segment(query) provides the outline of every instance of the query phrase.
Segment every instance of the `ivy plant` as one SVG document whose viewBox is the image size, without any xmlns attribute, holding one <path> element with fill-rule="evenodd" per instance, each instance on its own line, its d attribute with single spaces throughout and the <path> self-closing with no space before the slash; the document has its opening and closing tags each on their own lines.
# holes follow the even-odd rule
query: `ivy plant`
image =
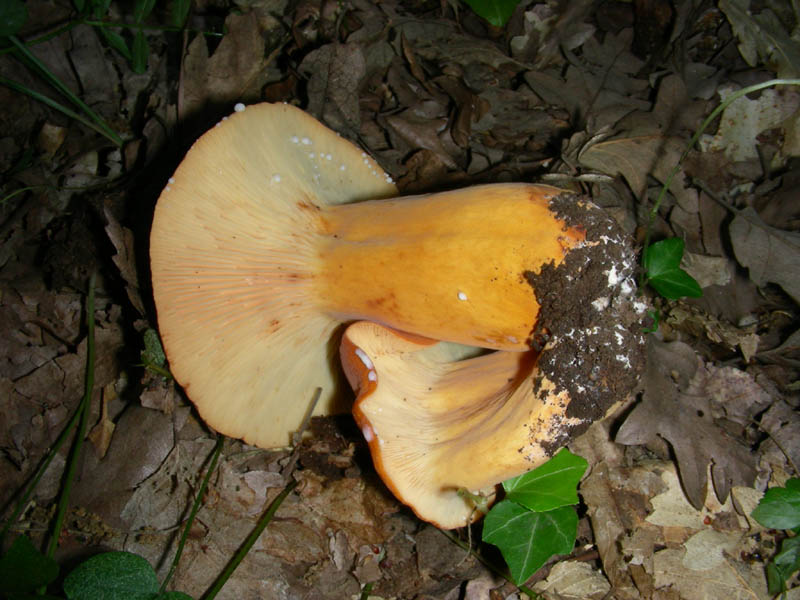
<svg viewBox="0 0 800 600">
<path fill-rule="evenodd" d="M 498 547 L 509 568 L 512 580 L 518 585 L 522 584 L 553 555 L 570 553 L 574 547 L 577 531 L 578 517 L 573 505 L 578 504 L 577 486 L 589 465 L 585 459 L 562 448 L 552 459 L 530 472 L 503 482 L 506 497 L 493 506 L 484 519 L 482 540 Z"/>
<path fill-rule="evenodd" d="M 793 574 L 800 570 L 800 478 L 791 478 L 786 482 L 785 487 L 777 487 L 768 489 L 752 513 L 752 517 L 765 527 L 787 531 L 790 536 L 783 540 L 779 551 L 767 565 L 768 592 L 773 595 L 784 594 L 787 590 L 787 583 Z"/>
</svg>

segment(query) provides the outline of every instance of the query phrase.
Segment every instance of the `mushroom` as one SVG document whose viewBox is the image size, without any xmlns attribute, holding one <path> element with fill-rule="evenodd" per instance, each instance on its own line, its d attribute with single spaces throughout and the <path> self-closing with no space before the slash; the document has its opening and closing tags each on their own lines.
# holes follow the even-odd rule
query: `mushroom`
<svg viewBox="0 0 800 600">
<path fill-rule="evenodd" d="M 585 240 L 580 218 L 567 225 L 552 204 L 563 192 L 545 185 L 499 184 L 398 199 L 392 181 L 365 153 L 300 110 L 286 104 L 260 104 L 238 109 L 195 142 L 163 191 L 155 209 L 150 246 L 153 289 L 161 335 L 172 372 L 207 423 L 222 433 L 262 447 L 284 446 L 303 421 L 315 388 L 323 388 L 316 414 L 345 409 L 337 404 L 336 330 L 343 323 L 364 319 L 416 335 L 498 350 L 527 351 L 534 345 L 540 307 L 525 276 L 551 264 L 557 265 Z M 573 203 L 580 214 L 585 203 Z"/>
<path fill-rule="evenodd" d="M 357 396 L 352 413 L 368 443 L 376 469 L 392 492 L 421 518 L 444 528 L 462 527 L 482 515 L 472 498 L 482 496 L 492 503 L 496 484 L 541 465 L 593 422 L 615 411 L 635 388 L 643 368 L 644 344 L 641 322 L 647 306 L 633 295 L 633 252 L 615 224 L 600 211 L 574 201 L 565 210 L 562 197 L 560 210 L 579 214 L 585 224 L 586 242 L 570 251 L 562 262 L 545 265 L 537 272 L 526 275 L 539 306 L 538 318 L 544 344 L 540 352 L 498 352 L 455 362 L 435 340 L 414 336 L 371 322 L 357 322 L 346 328 L 339 351 L 344 371 Z"/>
</svg>

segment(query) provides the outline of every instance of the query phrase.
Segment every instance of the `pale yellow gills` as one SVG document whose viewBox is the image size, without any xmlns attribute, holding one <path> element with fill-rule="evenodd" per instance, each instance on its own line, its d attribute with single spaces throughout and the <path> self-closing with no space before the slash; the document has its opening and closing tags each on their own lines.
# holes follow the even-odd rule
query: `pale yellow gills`
<svg viewBox="0 0 800 600">
<path fill-rule="evenodd" d="M 434 341 L 407 335 L 366 321 L 351 324 L 344 334 L 340 351 L 344 370 L 358 397 L 353 412 L 371 451 L 376 469 L 397 498 L 411 507 L 418 516 L 443 528 L 461 527 L 482 516 L 459 489 L 493 498 L 496 484 L 533 468 L 547 460 L 565 432 L 581 424 L 581 420 L 565 416 L 571 398 L 566 391 L 554 392 L 552 382 L 544 381 L 535 394 L 532 381 L 537 359 L 536 352 L 497 352 L 457 362 L 449 362 Z"/>
<path fill-rule="evenodd" d="M 386 174 L 366 154 L 296 107 L 280 104 L 251 105 L 225 119 L 196 141 L 161 194 L 155 211 L 150 248 L 153 285 L 159 327 L 171 370 L 207 423 L 222 433 L 264 447 L 287 445 L 292 432 L 299 428 L 317 387 L 323 390 L 316 412 L 347 411 L 349 406 L 336 407 L 333 402 L 339 397 L 337 353 L 338 339 L 331 338 L 340 320 L 319 310 L 312 278 L 317 269 L 320 244 L 318 211 L 320 206 L 396 195 L 396 189 Z"/>
</svg>

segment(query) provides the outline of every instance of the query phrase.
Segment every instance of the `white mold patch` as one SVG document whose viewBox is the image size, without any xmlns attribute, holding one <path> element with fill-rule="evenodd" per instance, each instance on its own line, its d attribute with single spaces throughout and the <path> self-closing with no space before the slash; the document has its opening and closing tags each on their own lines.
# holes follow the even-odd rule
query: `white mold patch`
<svg viewBox="0 0 800 600">
<path fill-rule="evenodd" d="M 468 298 L 465 292 L 459 291 L 457 295 L 458 299 L 461 301 L 466 301 Z"/>
</svg>

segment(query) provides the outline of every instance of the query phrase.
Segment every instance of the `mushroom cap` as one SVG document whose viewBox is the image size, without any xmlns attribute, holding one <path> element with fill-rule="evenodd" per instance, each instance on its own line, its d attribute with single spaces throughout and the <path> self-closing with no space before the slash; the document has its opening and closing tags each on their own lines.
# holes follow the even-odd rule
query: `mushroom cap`
<svg viewBox="0 0 800 600">
<path fill-rule="evenodd" d="M 172 372 L 208 424 L 223 433 L 264 448 L 288 444 L 290 433 L 299 429 L 318 386 L 323 391 L 314 413 L 332 412 L 339 382 L 335 343 L 330 340 L 340 321 L 319 311 L 309 300 L 312 274 L 319 259 L 313 238 L 322 227 L 318 211 L 328 205 L 392 196 L 397 192 L 390 179 L 370 157 L 301 110 L 286 104 L 257 104 L 228 116 L 196 141 L 161 194 L 156 207 L 150 241 L 152 279 L 160 333 Z"/>
<path fill-rule="evenodd" d="M 433 340 L 406 334 L 366 320 L 349 325 L 343 336 L 340 351 L 344 371 L 358 397 L 352 413 L 369 445 L 376 469 L 395 496 L 411 507 L 417 516 L 442 528 L 462 527 L 481 516 L 467 499 L 457 492 L 463 488 L 474 494 L 493 495 L 495 484 L 547 461 L 546 441 L 555 441 L 559 432 L 554 424 L 559 424 L 568 403 L 556 396 L 537 403 L 529 380 L 536 361 L 536 352 L 496 352 L 452 363 L 444 348 Z"/>
</svg>

